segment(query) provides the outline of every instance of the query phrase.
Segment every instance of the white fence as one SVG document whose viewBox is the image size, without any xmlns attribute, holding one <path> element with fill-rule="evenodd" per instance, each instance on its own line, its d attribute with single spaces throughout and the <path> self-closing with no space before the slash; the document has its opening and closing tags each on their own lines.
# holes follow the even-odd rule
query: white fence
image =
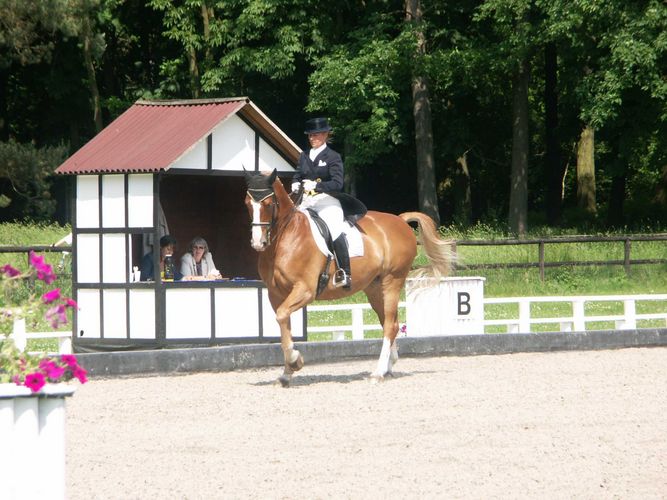
<svg viewBox="0 0 667 500">
<path fill-rule="evenodd" d="M 613 322 L 616 329 L 633 329 L 642 327 L 642 323 L 647 321 L 660 322 L 667 328 L 667 293 L 647 295 L 572 296 L 537 297 L 484 298 L 485 314 L 489 305 L 515 304 L 518 308 L 518 316 L 505 319 L 483 319 L 484 327 L 502 326 L 507 333 L 528 333 L 535 331 L 534 326 L 559 324 L 558 331 L 586 331 L 590 323 Z M 364 311 L 371 310 L 370 304 L 366 303 L 351 304 L 312 305 L 307 308 L 309 313 L 333 311 L 349 311 L 351 315 L 351 323 L 339 325 L 309 326 L 307 330 L 308 334 L 317 333 L 330 333 L 333 340 L 345 340 L 345 332 L 351 332 L 351 340 L 360 340 L 365 338 L 365 331 L 382 330 L 373 312 L 374 322 L 364 323 Z M 72 352 L 71 333 L 67 331 L 26 333 L 24 321 L 22 325 L 17 321 L 14 326 L 13 339 L 19 349 L 24 350 L 29 339 L 57 338 L 59 343 L 59 354 L 68 354 Z M 544 317 L 531 315 L 531 306 L 538 304 L 559 304 L 570 304 L 571 314 L 564 316 Z M 587 315 L 587 305 L 610 303 L 623 303 L 623 314 Z M 660 312 L 646 313 L 637 313 L 637 304 L 644 304 L 650 302 L 663 302 Z M 399 309 L 405 309 L 406 302 L 399 302 Z"/>
<path fill-rule="evenodd" d="M 535 325 L 559 324 L 558 331 L 585 331 L 590 323 L 613 322 L 615 329 L 633 329 L 642 327 L 642 323 L 647 321 L 662 322 L 662 326 L 667 327 L 667 294 L 645 295 L 566 296 L 538 297 L 484 298 L 485 314 L 486 318 L 488 306 L 500 304 L 515 304 L 519 314 L 506 319 L 484 319 L 485 332 L 487 327 L 502 326 L 507 333 L 529 333 L 535 331 Z M 309 334 L 331 332 L 333 340 L 345 340 L 345 332 L 352 332 L 352 340 L 363 339 L 365 330 L 382 330 L 375 316 L 374 323 L 364 323 L 364 311 L 372 309 L 368 303 L 354 304 L 318 305 L 308 307 L 308 312 L 321 312 L 346 310 L 351 312 L 352 324 L 317 326 L 309 326 L 307 330 Z M 545 317 L 531 315 L 531 305 L 548 304 L 570 304 L 570 314 L 563 316 Z M 623 314 L 589 315 L 589 309 L 604 303 L 623 303 Z M 663 302 L 659 312 L 647 313 L 637 313 L 638 304 L 645 304 L 649 302 Z M 399 309 L 405 308 L 406 302 L 399 302 Z M 409 335 L 409 324 L 407 330 Z"/>
<path fill-rule="evenodd" d="M 26 326 L 25 319 L 19 319 L 14 321 L 13 326 L 13 331 L 10 336 L 13 340 L 17 348 L 21 351 L 25 351 L 27 347 L 27 341 L 33 339 L 47 339 L 54 338 L 58 339 L 58 354 L 72 354 L 72 335 L 71 331 L 30 332 L 26 332 Z"/>
</svg>

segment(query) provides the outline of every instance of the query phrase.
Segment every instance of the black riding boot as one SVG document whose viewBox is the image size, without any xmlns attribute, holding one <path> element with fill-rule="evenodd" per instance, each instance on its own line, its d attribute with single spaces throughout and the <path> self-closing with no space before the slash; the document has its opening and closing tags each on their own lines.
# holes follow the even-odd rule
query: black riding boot
<svg viewBox="0 0 667 500">
<path fill-rule="evenodd" d="M 348 289 L 351 287 L 351 280 L 350 263 L 347 240 L 345 234 L 341 234 L 333 243 L 338 268 L 334 276 L 333 285 L 336 288 L 342 287 Z"/>
</svg>

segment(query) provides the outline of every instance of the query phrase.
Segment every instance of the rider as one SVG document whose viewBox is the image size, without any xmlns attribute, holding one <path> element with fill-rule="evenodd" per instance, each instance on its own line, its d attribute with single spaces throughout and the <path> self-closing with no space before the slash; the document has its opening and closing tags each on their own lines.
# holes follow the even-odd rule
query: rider
<svg viewBox="0 0 667 500">
<path fill-rule="evenodd" d="M 332 129 L 325 118 L 313 118 L 306 122 L 306 132 L 311 147 L 310 151 L 301 153 L 297 166 L 298 170 L 293 178 L 292 191 L 297 192 L 302 182 L 305 195 L 301 207 L 314 209 L 327 225 L 331 234 L 337 261 L 338 269 L 334 276 L 333 287 L 339 287 L 350 288 L 351 282 L 350 263 L 347 240 L 344 231 L 345 227 L 344 216 L 340 201 L 331 195 L 341 193 L 344 186 L 344 169 L 341 155 L 326 145 Z"/>
</svg>

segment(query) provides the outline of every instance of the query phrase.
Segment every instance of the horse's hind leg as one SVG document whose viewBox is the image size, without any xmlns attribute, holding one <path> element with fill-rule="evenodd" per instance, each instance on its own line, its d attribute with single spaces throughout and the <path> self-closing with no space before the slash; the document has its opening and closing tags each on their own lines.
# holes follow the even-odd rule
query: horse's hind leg
<svg viewBox="0 0 667 500">
<path fill-rule="evenodd" d="M 384 379 L 385 375 L 391 374 L 393 365 L 398 359 L 398 352 L 395 340 L 398 332 L 398 304 L 400 296 L 400 290 L 402 286 L 402 280 L 395 278 L 397 277 L 388 276 L 383 279 L 382 284 L 373 285 L 366 290 L 366 294 L 372 307 L 376 313 L 383 327 L 383 342 L 381 351 L 375 371 L 371 375 L 372 380 L 376 381 L 380 381 Z"/>
</svg>

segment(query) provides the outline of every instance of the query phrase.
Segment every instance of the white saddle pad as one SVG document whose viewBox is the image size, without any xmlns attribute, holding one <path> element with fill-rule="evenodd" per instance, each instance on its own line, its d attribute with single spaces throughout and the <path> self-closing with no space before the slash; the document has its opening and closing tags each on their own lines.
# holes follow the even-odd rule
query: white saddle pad
<svg viewBox="0 0 667 500">
<path fill-rule="evenodd" d="M 346 228 L 344 232 L 348 242 L 348 250 L 350 258 L 364 255 L 363 241 L 359 229 L 355 226 L 350 226 L 347 222 L 345 225 Z M 309 212 L 305 209 L 298 209 L 306 214 L 310 225 L 312 234 L 319 249 L 326 257 L 332 254 L 328 249 L 326 243 L 317 226 L 311 217 Z"/>
</svg>

